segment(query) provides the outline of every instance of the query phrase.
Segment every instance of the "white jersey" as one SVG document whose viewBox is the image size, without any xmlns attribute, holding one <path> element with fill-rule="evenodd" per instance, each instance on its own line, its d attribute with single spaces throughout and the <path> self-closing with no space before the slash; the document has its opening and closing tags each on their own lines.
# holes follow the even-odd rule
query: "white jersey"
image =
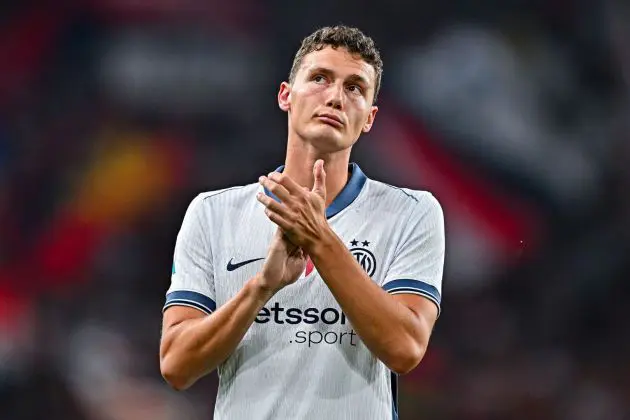
<svg viewBox="0 0 630 420">
<path fill-rule="evenodd" d="M 362 342 L 315 268 L 309 264 L 296 283 L 283 289 L 268 301 L 232 355 L 218 367 L 219 386 L 214 415 L 215 420 L 397 419 L 397 378 Z M 391 294 L 411 293 L 430 299 L 440 308 L 445 243 L 442 208 L 430 193 L 394 187 L 367 178 L 356 164 L 350 164 L 351 176 L 346 186 L 326 211 L 329 224 L 375 283 Z M 256 194 L 264 189 L 257 183 L 198 195 L 189 206 L 176 241 L 171 285 L 166 295 L 165 308 L 174 305 L 193 306 L 209 315 L 231 299 L 261 268 L 276 227 L 264 213 L 264 206 L 256 200 Z"/>
</svg>

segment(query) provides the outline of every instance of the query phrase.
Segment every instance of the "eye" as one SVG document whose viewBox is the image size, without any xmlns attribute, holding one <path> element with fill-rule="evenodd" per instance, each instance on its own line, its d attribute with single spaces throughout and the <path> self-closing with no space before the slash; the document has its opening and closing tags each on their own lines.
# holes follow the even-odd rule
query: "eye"
<svg viewBox="0 0 630 420">
<path fill-rule="evenodd" d="M 358 85 L 350 85 L 349 87 L 348 85 L 348 89 L 351 93 L 358 94 L 363 94 L 363 89 Z"/>
<path fill-rule="evenodd" d="M 312 80 L 316 83 L 318 83 L 320 84 L 325 82 L 326 80 L 326 79 L 323 75 L 319 74 L 312 76 Z"/>
</svg>

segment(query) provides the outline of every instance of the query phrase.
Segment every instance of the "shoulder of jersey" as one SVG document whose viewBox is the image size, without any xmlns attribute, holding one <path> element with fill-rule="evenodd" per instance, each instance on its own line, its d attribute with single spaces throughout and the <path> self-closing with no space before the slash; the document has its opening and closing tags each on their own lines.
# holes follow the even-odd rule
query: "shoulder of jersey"
<svg viewBox="0 0 630 420">
<path fill-rule="evenodd" d="M 229 187 L 222 189 L 215 190 L 199 193 L 195 199 L 204 205 L 211 205 L 215 202 L 223 202 L 228 201 L 231 203 L 237 204 L 242 201 L 248 201 L 255 197 L 256 192 L 261 186 L 257 183 L 251 183 L 251 184 Z"/>
<path fill-rule="evenodd" d="M 370 198 L 379 198 L 381 202 L 394 206 L 406 206 L 415 205 L 426 206 L 439 205 L 438 201 L 430 191 L 413 189 L 395 186 L 379 181 L 371 179 L 370 182 Z"/>
</svg>

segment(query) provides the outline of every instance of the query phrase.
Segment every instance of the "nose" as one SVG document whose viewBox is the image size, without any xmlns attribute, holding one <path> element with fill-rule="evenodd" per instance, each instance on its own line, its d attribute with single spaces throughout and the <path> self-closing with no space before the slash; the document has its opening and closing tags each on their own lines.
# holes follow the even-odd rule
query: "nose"
<svg viewBox="0 0 630 420">
<path fill-rule="evenodd" d="M 337 110 L 342 110 L 344 105 L 343 86 L 338 84 L 331 84 L 329 91 L 329 97 L 326 104 L 327 106 Z"/>
</svg>

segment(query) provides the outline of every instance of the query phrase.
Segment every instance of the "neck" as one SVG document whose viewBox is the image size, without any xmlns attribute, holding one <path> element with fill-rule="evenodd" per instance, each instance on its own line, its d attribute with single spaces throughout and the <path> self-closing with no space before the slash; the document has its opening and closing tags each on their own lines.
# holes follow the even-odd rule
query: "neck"
<svg viewBox="0 0 630 420">
<path fill-rule="evenodd" d="M 301 141 L 289 141 L 284 172 L 299 184 L 310 189 L 313 187 L 314 182 L 313 167 L 316 159 L 324 159 L 324 167 L 326 174 L 326 208 L 330 205 L 345 186 L 348 180 L 348 167 L 350 155 L 350 148 L 338 152 L 330 153 L 321 153 L 308 143 Z"/>
</svg>

